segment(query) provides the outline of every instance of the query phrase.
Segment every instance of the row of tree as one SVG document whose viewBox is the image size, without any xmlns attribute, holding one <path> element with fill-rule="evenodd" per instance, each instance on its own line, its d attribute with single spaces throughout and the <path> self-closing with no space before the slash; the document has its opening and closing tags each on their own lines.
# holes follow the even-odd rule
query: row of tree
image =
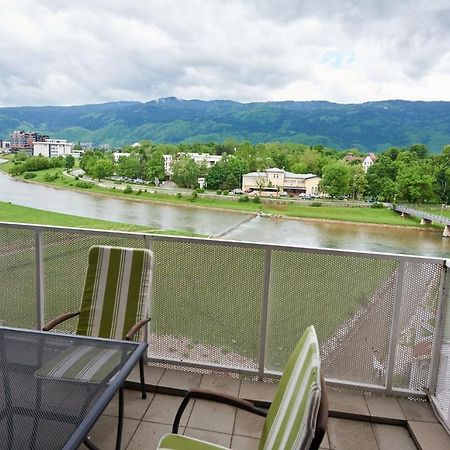
<svg viewBox="0 0 450 450">
<path fill-rule="evenodd" d="M 321 177 L 320 189 L 333 197 L 345 195 L 355 198 L 369 197 L 381 201 L 418 203 L 423 202 L 448 203 L 450 199 L 450 145 L 444 147 L 439 154 L 431 154 L 425 145 L 417 144 L 407 148 L 391 148 L 377 155 L 377 161 L 364 173 L 361 160 L 346 161 L 345 155 L 364 156 L 356 149 L 341 151 L 321 146 L 312 147 L 300 144 L 277 142 L 253 145 L 248 142 L 238 143 L 232 140 L 228 140 L 221 144 L 214 143 L 172 144 L 155 144 L 145 141 L 138 147 L 126 147 L 121 150 L 131 156 L 119 158 L 115 163 L 112 153 L 99 150 L 90 150 L 85 152 L 80 161 L 80 166 L 92 177 L 101 179 L 116 175 L 129 179 L 138 179 L 157 184 L 166 178 L 163 155 L 167 154 L 172 155 L 174 160 L 172 180 L 180 187 L 196 188 L 199 177 L 205 177 L 208 189 L 226 189 L 230 190 L 241 187 L 242 175 L 249 172 L 262 171 L 270 167 L 278 167 L 294 173 L 312 173 Z M 205 153 L 222 155 L 222 159 L 210 168 L 204 163 L 198 164 L 185 153 Z M 34 164 L 28 161 L 29 167 Z"/>
</svg>

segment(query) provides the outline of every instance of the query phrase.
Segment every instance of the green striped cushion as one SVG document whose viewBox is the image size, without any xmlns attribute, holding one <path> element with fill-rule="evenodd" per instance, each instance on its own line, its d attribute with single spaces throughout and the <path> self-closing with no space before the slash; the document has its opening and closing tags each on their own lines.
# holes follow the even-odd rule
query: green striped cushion
<svg viewBox="0 0 450 450">
<path fill-rule="evenodd" d="M 51 360 L 33 374 L 40 378 L 76 381 L 80 382 L 99 383 L 109 376 L 119 365 L 121 361 L 122 352 L 116 349 L 100 348 L 85 345 L 67 349 Z"/>
<path fill-rule="evenodd" d="M 162 437 L 158 445 L 158 450 L 211 450 L 218 449 L 222 450 L 227 448 L 214 444 L 213 444 L 196 439 L 181 435 L 173 434 L 169 434 Z"/>
<path fill-rule="evenodd" d="M 308 449 L 313 439 L 316 424 L 317 414 L 320 402 L 321 393 L 320 386 L 320 363 L 318 342 L 314 327 L 310 326 L 304 333 L 293 353 L 290 357 L 284 372 L 280 380 L 278 388 L 264 424 L 259 449 L 281 450 L 290 449 Z"/>
<path fill-rule="evenodd" d="M 151 285 L 153 254 L 147 249 L 135 249 L 101 246 L 92 246 L 89 252 L 88 266 L 82 299 L 79 319 L 76 333 L 82 335 L 118 339 L 124 339 L 126 334 L 133 325 L 140 320 L 147 317 Z"/>
</svg>

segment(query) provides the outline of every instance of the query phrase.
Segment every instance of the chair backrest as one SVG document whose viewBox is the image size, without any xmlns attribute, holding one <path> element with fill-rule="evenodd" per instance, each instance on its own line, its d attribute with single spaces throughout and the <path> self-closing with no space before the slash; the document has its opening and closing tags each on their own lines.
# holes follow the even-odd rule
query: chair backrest
<svg viewBox="0 0 450 450">
<path fill-rule="evenodd" d="M 153 263 L 153 253 L 147 249 L 141 249 L 101 246 L 92 246 L 89 252 L 88 265 L 82 298 L 77 330 L 77 334 L 82 335 L 118 339 L 125 339 L 125 335 L 134 324 L 148 316 L 151 290 Z"/>
<path fill-rule="evenodd" d="M 314 327 L 310 326 L 306 330 L 289 359 L 279 383 L 278 388 L 264 424 L 259 449 L 268 449 L 273 450 L 280 449 L 309 449 L 314 438 L 319 407 L 321 400 L 321 386 L 319 348 L 316 333 Z"/>
</svg>

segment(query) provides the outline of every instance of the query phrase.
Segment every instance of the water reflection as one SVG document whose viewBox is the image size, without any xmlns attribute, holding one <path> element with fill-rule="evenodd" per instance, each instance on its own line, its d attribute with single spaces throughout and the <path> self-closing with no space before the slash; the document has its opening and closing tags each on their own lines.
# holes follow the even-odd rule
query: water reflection
<svg viewBox="0 0 450 450">
<path fill-rule="evenodd" d="M 412 254 L 416 255 L 448 257 L 450 253 L 450 239 L 442 237 L 441 232 L 433 232 L 389 227 L 349 224 L 329 223 L 309 221 L 276 219 L 257 217 L 225 236 L 229 239 L 242 240 L 312 247 L 393 253 Z"/>
</svg>

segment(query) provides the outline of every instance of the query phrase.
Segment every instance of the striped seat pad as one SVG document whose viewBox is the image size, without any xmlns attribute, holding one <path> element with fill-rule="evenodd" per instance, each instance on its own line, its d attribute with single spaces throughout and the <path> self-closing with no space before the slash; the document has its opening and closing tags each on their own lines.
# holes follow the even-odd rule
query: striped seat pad
<svg viewBox="0 0 450 450">
<path fill-rule="evenodd" d="M 37 377 L 48 379 L 74 381 L 86 383 L 100 383 L 114 375 L 121 361 L 122 355 L 122 351 L 117 349 L 92 347 L 94 346 L 83 345 L 78 347 L 70 348 L 60 353 L 33 374 Z"/>
<path fill-rule="evenodd" d="M 214 444 L 203 441 L 193 438 L 182 435 L 172 434 L 167 434 L 161 438 L 158 446 L 158 450 L 221 450 L 225 450 L 228 448 Z"/>
<path fill-rule="evenodd" d="M 304 333 L 301 339 L 290 357 L 280 382 L 275 396 L 264 424 L 259 449 L 272 450 L 308 449 L 314 436 L 321 395 L 320 378 L 320 363 L 318 342 L 314 327 L 310 326 Z"/>
<path fill-rule="evenodd" d="M 137 249 L 101 246 L 92 246 L 89 252 L 88 266 L 84 288 L 77 330 L 77 335 L 83 335 L 116 339 L 124 339 L 130 328 L 139 321 L 147 317 L 152 273 L 152 253 L 146 249 Z"/>
</svg>

